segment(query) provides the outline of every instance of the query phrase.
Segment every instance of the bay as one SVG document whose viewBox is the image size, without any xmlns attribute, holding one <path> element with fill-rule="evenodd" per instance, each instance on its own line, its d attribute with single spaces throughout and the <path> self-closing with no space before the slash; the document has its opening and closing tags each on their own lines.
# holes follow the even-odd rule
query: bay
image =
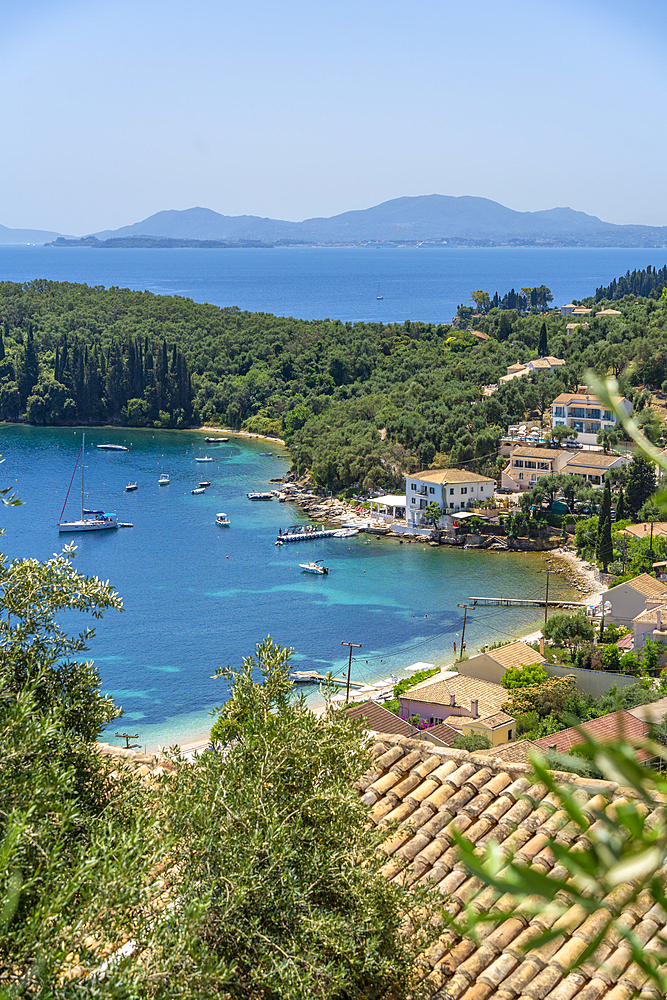
<svg viewBox="0 0 667 1000">
<path fill-rule="evenodd" d="M 474 288 L 503 294 L 511 289 L 546 284 L 553 292 L 555 306 L 590 295 L 629 269 L 667 264 L 666 250 L 627 248 L 446 248 L 296 247 L 268 249 L 121 249 L 59 248 L 1 245 L 0 250 L 0 280 L 25 281 L 37 278 L 121 287 L 187 297 L 199 302 L 308 319 L 339 319 L 345 321 L 401 322 L 408 320 L 448 324 L 460 304 L 467 303 Z"/>
<path fill-rule="evenodd" d="M 110 580 L 123 599 L 125 610 L 88 623 L 97 629 L 90 651 L 101 673 L 103 685 L 127 711 L 119 730 L 138 734 L 138 742 L 149 748 L 207 732 L 210 708 L 225 699 L 224 683 L 210 678 L 218 667 L 239 664 L 267 634 L 283 645 L 295 647 L 295 666 L 339 673 L 348 667 L 343 640 L 362 643 L 353 660 L 352 679 L 373 682 L 418 660 L 437 663 L 451 662 L 453 642 L 461 643 L 462 605 L 469 597 L 493 595 L 536 597 L 544 594 L 544 561 L 539 555 L 460 551 L 358 536 L 348 540 L 326 539 L 275 547 L 277 529 L 306 520 L 298 508 L 287 503 L 251 503 L 245 496 L 250 489 L 262 488 L 289 468 L 285 450 L 272 442 L 233 436 L 227 445 L 207 445 L 199 432 L 90 427 L 86 432 L 86 504 L 118 512 L 119 519 L 135 526 L 114 531 L 59 536 L 57 525 L 81 441 L 81 429 L 0 425 L 2 484 L 17 488 L 24 506 L 4 509 L 2 551 L 9 557 L 48 558 L 70 540 L 77 545 L 75 565 L 82 572 Z M 494 608 L 477 608 L 468 615 L 466 634 L 468 650 L 537 628 L 543 615 L 538 610 Z M 331 571 L 327 578 L 303 574 L 297 563 L 322 558 Z M 550 593 L 556 598 L 573 596 L 561 576 L 551 576 Z M 202 497 L 190 494 L 203 472 L 212 485 Z M 64 626 L 78 632 L 84 625 L 83 615 L 65 615 Z M 73 516 L 80 502 L 76 477 L 66 511 Z M 217 528 L 214 517 L 221 510 L 231 517 L 231 528 Z M 125 444 L 128 452 L 97 451 L 99 443 Z M 123 492 L 130 479 L 140 484 L 135 494 Z M 162 471 L 170 475 L 169 487 L 157 487 Z M 194 461 L 206 453 L 216 458 L 212 464 Z"/>
</svg>

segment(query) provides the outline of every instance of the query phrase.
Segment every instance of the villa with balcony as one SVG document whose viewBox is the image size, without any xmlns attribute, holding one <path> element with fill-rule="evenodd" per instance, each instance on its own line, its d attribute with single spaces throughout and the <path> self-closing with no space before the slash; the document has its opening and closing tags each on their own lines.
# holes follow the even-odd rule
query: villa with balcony
<svg viewBox="0 0 667 1000">
<path fill-rule="evenodd" d="M 481 502 L 493 500 L 495 481 L 491 478 L 461 469 L 445 469 L 443 470 L 430 470 L 420 473 L 406 475 L 406 519 L 408 527 L 427 527 L 424 510 L 431 503 L 438 503 L 444 515 L 439 524 L 440 528 L 448 523 L 447 516 L 476 506 Z"/>
<path fill-rule="evenodd" d="M 577 431 L 576 440 L 579 445 L 596 445 L 598 431 L 614 429 L 620 423 L 615 412 L 605 407 L 597 396 L 579 388 L 576 392 L 562 393 L 554 400 L 551 407 L 552 427 L 565 426 Z M 625 415 L 632 414 L 632 404 L 623 397 L 616 397 L 615 401 Z"/>
</svg>

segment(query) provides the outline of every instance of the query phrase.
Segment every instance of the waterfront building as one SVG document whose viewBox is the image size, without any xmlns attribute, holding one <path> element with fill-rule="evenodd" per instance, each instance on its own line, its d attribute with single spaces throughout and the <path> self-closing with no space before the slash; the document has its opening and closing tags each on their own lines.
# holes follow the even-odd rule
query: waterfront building
<svg viewBox="0 0 667 1000">
<path fill-rule="evenodd" d="M 623 456 L 582 450 L 568 458 L 564 467 L 560 470 L 566 474 L 576 474 L 587 480 L 592 486 L 604 486 L 606 475 L 612 469 L 620 469 L 630 464 L 631 460 L 628 456 Z"/>
<path fill-rule="evenodd" d="M 501 484 L 503 488 L 517 492 L 533 488 L 541 478 L 562 472 L 568 460 L 568 453 L 563 449 L 558 450 L 540 447 L 518 446 L 511 452 L 508 465 L 501 473 Z"/>
<path fill-rule="evenodd" d="M 399 714 L 407 718 L 417 715 L 424 723 L 435 724 L 446 722 L 451 726 L 460 726 L 468 719 L 482 719 L 499 713 L 508 698 L 508 692 L 500 685 L 452 671 L 448 671 L 420 683 L 399 696 Z"/>
<path fill-rule="evenodd" d="M 509 668 L 522 667 L 546 662 L 541 654 L 521 640 L 517 640 L 493 649 L 486 648 L 481 652 L 458 664 L 459 673 L 498 685 L 501 683 L 504 672 Z"/>
<path fill-rule="evenodd" d="M 597 441 L 597 433 L 601 430 L 610 430 L 618 426 L 619 420 L 614 411 L 606 408 L 599 397 L 589 392 L 583 387 L 574 392 L 562 393 L 554 399 L 551 407 L 552 427 L 565 426 L 577 432 L 577 443 L 587 445 L 595 445 Z M 624 397 L 618 396 L 614 400 L 625 415 L 632 414 L 632 404 Z"/>
<path fill-rule="evenodd" d="M 406 475 L 406 518 L 408 527 L 427 527 L 424 512 L 429 503 L 437 503 L 445 514 L 450 514 L 473 507 L 484 501 L 492 501 L 496 483 L 491 478 L 461 469 L 444 469 Z M 444 526 L 447 522 L 443 516 L 438 526 Z"/>
</svg>

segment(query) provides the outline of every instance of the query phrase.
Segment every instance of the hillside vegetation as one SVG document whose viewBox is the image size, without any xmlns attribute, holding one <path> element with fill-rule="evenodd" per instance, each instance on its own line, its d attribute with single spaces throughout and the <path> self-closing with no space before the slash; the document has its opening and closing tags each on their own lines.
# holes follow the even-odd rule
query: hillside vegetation
<svg viewBox="0 0 667 1000">
<path fill-rule="evenodd" d="M 491 338 L 482 342 L 464 330 L 445 325 L 417 323 L 391 324 L 301 320 L 195 303 L 189 299 L 126 290 L 38 280 L 23 284 L 0 282 L 0 417 L 14 420 L 24 411 L 31 423 L 112 422 L 134 426 L 183 427 L 197 421 L 285 436 L 297 471 L 310 470 L 316 482 L 330 486 L 366 485 L 388 488 L 400 484 L 402 472 L 418 466 L 466 464 L 468 468 L 495 469 L 499 437 L 510 423 L 546 412 L 555 394 L 580 382 L 586 367 L 623 376 L 623 391 L 634 397 L 638 386 L 660 387 L 667 379 L 667 301 L 627 297 L 615 303 L 623 317 L 591 319 L 568 336 L 567 321 L 557 312 L 521 315 L 514 309 L 491 307 L 472 321 Z M 546 335 L 547 353 L 565 358 L 567 365 L 552 376 L 528 376 L 513 380 L 485 398 L 482 386 L 497 382 L 509 365 L 535 357 Z"/>
</svg>

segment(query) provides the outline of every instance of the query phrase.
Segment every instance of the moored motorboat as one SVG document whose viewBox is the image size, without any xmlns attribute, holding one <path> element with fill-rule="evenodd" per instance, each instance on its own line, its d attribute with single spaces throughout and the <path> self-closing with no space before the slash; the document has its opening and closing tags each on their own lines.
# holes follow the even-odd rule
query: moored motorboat
<svg viewBox="0 0 667 1000">
<path fill-rule="evenodd" d="M 332 537 L 339 538 L 345 538 L 352 537 L 358 534 L 360 530 L 357 528 L 342 528 L 335 531 Z"/>
<path fill-rule="evenodd" d="M 113 444 L 101 444 L 96 446 L 98 450 L 117 451 L 128 451 L 127 447 L 123 445 Z"/>
<path fill-rule="evenodd" d="M 247 497 L 249 500 L 253 500 L 257 501 L 262 500 L 272 500 L 274 495 L 270 492 L 263 492 L 255 491 L 247 493 Z"/>
<path fill-rule="evenodd" d="M 219 526 L 230 526 L 230 518 L 225 512 L 221 512 L 216 515 L 216 524 Z"/>
<path fill-rule="evenodd" d="M 125 489 L 126 492 L 129 492 L 134 491 L 138 489 L 138 485 L 137 482 L 129 482 Z"/>
<path fill-rule="evenodd" d="M 322 565 L 323 560 L 318 560 L 303 564 L 299 564 L 300 568 L 305 572 L 318 575 L 328 575 L 329 569 Z"/>
<path fill-rule="evenodd" d="M 170 481 L 169 474 L 163 473 L 160 477 L 158 481 L 158 486 L 164 486 L 169 485 Z"/>
<path fill-rule="evenodd" d="M 204 488 L 211 486 L 211 482 L 203 480 L 199 482 L 199 487 Z"/>
<path fill-rule="evenodd" d="M 203 487 L 197 487 L 199 488 L 192 489 L 191 492 L 192 495 L 197 495 L 204 494 L 205 492 L 205 488 Z"/>
<path fill-rule="evenodd" d="M 209 462 L 213 462 L 214 460 L 213 458 L 208 456 L 203 456 L 205 457 L 195 457 L 195 461 L 200 463 Z"/>
<path fill-rule="evenodd" d="M 205 443 L 227 443 L 230 439 L 227 437 L 205 437 Z"/>
</svg>

